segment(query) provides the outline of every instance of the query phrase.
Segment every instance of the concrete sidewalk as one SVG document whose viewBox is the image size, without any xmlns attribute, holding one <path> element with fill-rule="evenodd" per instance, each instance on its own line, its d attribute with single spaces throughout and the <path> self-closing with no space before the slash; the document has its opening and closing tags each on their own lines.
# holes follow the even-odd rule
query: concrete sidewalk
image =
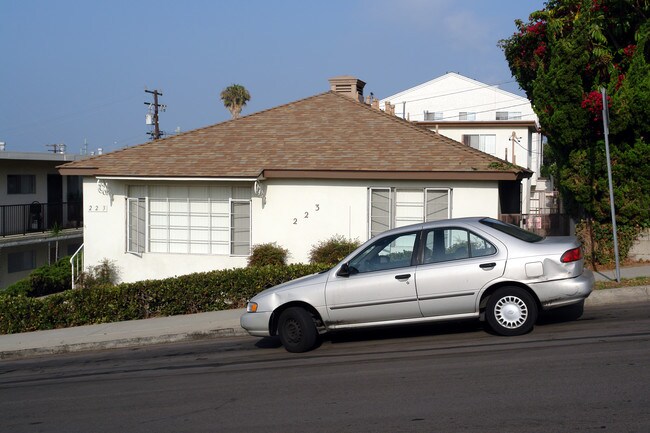
<svg viewBox="0 0 650 433">
<path fill-rule="evenodd" d="M 239 319 L 244 310 L 238 309 L 193 314 L 110 323 L 16 334 L 0 335 L 0 359 L 22 358 L 35 356 L 79 351 L 138 346 L 153 344 L 229 336 L 240 336 L 249 335 L 240 327 Z M 650 286 L 642 286 L 594 291 L 587 300 L 586 306 L 634 302 L 650 302 Z M 643 276 L 650 276 L 650 265 L 625 268 L 621 270 L 621 278 L 633 278 Z M 614 280 L 614 271 L 595 272 L 596 279 L 602 281 Z"/>
</svg>

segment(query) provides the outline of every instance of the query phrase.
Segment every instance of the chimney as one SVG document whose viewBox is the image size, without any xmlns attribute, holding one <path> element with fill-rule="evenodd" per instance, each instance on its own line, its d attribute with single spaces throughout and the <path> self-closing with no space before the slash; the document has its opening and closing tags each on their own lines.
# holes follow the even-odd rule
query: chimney
<svg viewBox="0 0 650 433">
<path fill-rule="evenodd" d="M 347 96 L 362 103 L 364 102 L 363 93 L 363 89 L 366 83 L 352 76 L 340 76 L 331 78 L 328 80 L 330 84 L 330 90 L 336 93 L 342 94 Z"/>
</svg>

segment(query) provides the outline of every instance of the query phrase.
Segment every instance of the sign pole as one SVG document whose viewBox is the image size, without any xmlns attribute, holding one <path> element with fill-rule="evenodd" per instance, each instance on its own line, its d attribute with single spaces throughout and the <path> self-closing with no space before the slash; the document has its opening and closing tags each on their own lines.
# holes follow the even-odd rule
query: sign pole
<svg viewBox="0 0 650 433">
<path fill-rule="evenodd" d="M 617 234 L 617 227 L 615 213 L 614 195 L 613 191 L 611 163 L 608 137 L 609 131 L 608 127 L 609 123 L 609 116 L 606 90 L 603 86 L 601 89 L 603 108 L 603 122 L 607 165 L 610 202 L 612 226 L 613 228 L 613 238 L 615 257 L 616 270 L 615 275 L 617 282 L 620 282 L 620 271 L 619 254 Z"/>
</svg>

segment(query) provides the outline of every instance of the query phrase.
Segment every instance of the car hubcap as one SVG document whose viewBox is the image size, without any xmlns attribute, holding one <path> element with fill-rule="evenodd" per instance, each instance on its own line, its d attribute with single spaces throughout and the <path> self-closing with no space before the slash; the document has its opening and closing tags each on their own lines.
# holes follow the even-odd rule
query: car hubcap
<svg viewBox="0 0 650 433">
<path fill-rule="evenodd" d="M 517 328 L 525 322 L 528 316 L 528 310 L 526 304 L 519 298 L 515 296 L 507 296 L 500 299 L 495 306 L 495 317 L 500 325 L 506 328 L 512 329 Z"/>
<path fill-rule="evenodd" d="M 288 320 L 285 324 L 286 335 L 288 340 L 293 343 L 299 342 L 301 338 L 302 334 L 300 325 L 294 320 Z"/>
</svg>

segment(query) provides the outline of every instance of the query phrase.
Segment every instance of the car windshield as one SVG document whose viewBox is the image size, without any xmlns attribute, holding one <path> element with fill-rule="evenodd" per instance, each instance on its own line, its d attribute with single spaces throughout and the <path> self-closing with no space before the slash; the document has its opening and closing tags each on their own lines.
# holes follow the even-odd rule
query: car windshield
<svg viewBox="0 0 650 433">
<path fill-rule="evenodd" d="M 538 242 L 544 239 L 543 237 L 536 234 L 520 228 L 514 225 L 490 218 L 485 218 L 480 220 L 480 224 L 481 223 L 501 232 L 512 236 L 516 238 L 526 242 L 533 243 Z"/>
</svg>

